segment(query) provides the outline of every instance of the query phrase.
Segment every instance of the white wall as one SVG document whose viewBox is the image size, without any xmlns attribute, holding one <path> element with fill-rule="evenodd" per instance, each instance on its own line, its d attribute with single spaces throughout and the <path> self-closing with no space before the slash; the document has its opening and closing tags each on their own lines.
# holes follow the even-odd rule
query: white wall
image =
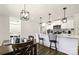
<svg viewBox="0 0 79 59">
<path fill-rule="evenodd" d="M 3 40 L 8 40 L 9 34 L 9 19 L 8 15 L 5 14 L 8 12 L 6 8 L 8 7 L 5 5 L 0 5 L 0 46 Z"/>
<path fill-rule="evenodd" d="M 27 37 L 29 35 L 34 35 L 35 36 L 38 32 L 39 34 L 39 24 L 34 22 L 30 20 L 26 21 L 21 21 L 21 33 L 22 37 Z"/>
<path fill-rule="evenodd" d="M 21 33 L 21 23 L 20 19 L 19 19 L 15 17 L 11 17 L 10 15 L 9 20 L 9 24 L 10 28 L 9 26 L 10 31 L 10 35 L 20 35 Z"/>
</svg>

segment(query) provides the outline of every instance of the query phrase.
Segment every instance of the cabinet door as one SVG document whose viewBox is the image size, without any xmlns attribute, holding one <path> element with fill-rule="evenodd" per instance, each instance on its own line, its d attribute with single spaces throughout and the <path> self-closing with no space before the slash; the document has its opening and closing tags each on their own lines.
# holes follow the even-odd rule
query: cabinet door
<svg viewBox="0 0 79 59">
<path fill-rule="evenodd" d="M 69 28 L 74 28 L 73 24 L 73 20 L 68 20 L 67 23 L 62 23 L 61 27 L 62 29 Z"/>
</svg>

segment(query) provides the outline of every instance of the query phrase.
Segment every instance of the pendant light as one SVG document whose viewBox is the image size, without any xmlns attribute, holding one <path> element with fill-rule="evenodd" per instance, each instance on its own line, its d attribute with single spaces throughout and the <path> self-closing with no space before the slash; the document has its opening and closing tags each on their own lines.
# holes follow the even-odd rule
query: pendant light
<svg viewBox="0 0 79 59">
<path fill-rule="evenodd" d="M 51 25 L 51 20 L 50 19 L 51 13 L 47 14 L 49 15 L 49 18 L 48 25 Z"/>
<path fill-rule="evenodd" d="M 20 19 L 26 21 L 30 20 L 29 19 L 30 14 L 29 13 L 26 9 L 26 5 L 24 3 L 24 8 L 25 9 L 21 10 L 20 15 Z"/>
<path fill-rule="evenodd" d="M 40 25 L 42 25 L 42 19 L 41 21 L 42 17 L 40 17 Z"/>
<path fill-rule="evenodd" d="M 62 20 L 63 23 L 67 23 L 66 11 L 67 8 L 65 7 L 63 8 L 64 14 L 64 18 Z"/>
<path fill-rule="evenodd" d="M 42 19 L 41 21 L 42 17 L 40 17 L 40 33 L 42 33 Z"/>
</svg>

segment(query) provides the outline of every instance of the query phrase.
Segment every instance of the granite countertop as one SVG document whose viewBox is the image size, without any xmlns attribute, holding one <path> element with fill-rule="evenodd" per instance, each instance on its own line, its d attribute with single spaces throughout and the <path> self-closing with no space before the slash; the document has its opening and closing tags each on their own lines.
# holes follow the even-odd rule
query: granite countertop
<svg viewBox="0 0 79 59">
<path fill-rule="evenodd" d="M 62 38 L 66 38 L 75 39 L 79 39 L 79 35 L 75 35 L 67 34 L 58 34 L 57 37 Z M 48 35 L 46 34 L 41 34 L 41 37 L 48 38 Z"/>
<path fill-rule="evenodd" d="M 75 39 L 79 39 L 79 35 L 70 35 L 64 34 L 66 35 L 56 35 L 59 37 L 66 38 Z"/>
</svg>

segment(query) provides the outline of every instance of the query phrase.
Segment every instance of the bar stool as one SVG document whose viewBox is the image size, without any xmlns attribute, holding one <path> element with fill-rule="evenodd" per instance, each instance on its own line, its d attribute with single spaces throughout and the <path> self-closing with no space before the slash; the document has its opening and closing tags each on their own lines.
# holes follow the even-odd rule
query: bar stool
<svg viewBox="0 0 79 59">
<path fill-rule="evenodd" d="M 34 36 L 31 35 L 29 36 L 28 37 L 29 40 L 34 40 Z"/>
<path fill-rule="evenodd" d="M 34 37 L 35 36 L 29 35 L 28 38 L 29 40 L 27 41 L 31 41 L 32 39 L 33 43 L 36 43 L 36 41 Z"/>
<path fill-rule="evenodd" d="M 42 41 L 42 45 L 44 45 L 44 38 L 40 37 L 40 35 L 38 35 L 39 40 L 39 44 L 41 44 L 40 42 Z"/>
<path fill-rule="evenodd" d="M 50 50 L 51 52 L 51 48 L 54 47 L 57 54 L 57 35 L 52 33 L 51 31 L 50 33 L 48 33 L 50 45 Z M 55 46 L 52 46 L 52 42 L 54 45 Z"/>
</svg>

